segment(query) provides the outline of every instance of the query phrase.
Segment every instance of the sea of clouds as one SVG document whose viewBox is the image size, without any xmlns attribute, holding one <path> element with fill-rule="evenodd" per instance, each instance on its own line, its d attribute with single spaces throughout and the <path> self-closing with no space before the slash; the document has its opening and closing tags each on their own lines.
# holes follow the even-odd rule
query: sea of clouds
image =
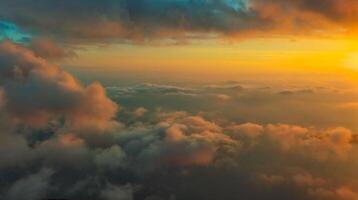
<svg viewBox="0 0 358 200">
<path fill-rule="evenodd" d="M 34 200 L 46 198 L 121 200 L 142 199 L 150 200 L 231 199 L 248 199 L 347 200 L 358 200 L 357 185 L 357 137 L 353 119 L 340 120 L 340 116 L 351 112 L 358 107 L 352 100 L 356 98 L 354 89 L 310 86 L 288 88 L 250 85 L 233 81 L 199 86 L 177 86 L 149 83 L 130 86 L 109 86 L 105 89 L 98 81 L 84 86 L 75 77 L 49 61 L 49 57 L 41 54 L 35 46 L 24 46 L 4 40 L 0 45 L 0 179 L 0 198 L 7 200 Z"/>
</svg>

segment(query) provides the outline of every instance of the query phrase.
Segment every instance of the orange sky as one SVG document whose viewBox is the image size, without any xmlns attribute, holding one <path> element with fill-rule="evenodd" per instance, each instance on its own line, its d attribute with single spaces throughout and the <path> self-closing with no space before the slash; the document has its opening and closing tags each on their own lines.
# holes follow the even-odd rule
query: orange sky
<svg viewBox="0 0 358 200">
<path fill-rule="evenodd" d="M 101 46 L 92 46 L 77 50 L 77 57 L 66 60 L 63 64 L 74 66 L 91 67 L 106 69 L 113 68 L 131 70 L 162 70 L 166 71 L 179 70 L 192 71 L 190 70 L 223 71 L 288 71 L 292 70 L 330 72 L 351 69 L 358 69 L 358 50 L 355 45 L 355 41 L 351 39 L 306 39 L 278 38 L 274 39 L 254 39 L 239 41 L 232 43 L 225 41 L 199 41 L 188 44 L 168 45 L 122 45 L 124 44 Z"/>
</svg>

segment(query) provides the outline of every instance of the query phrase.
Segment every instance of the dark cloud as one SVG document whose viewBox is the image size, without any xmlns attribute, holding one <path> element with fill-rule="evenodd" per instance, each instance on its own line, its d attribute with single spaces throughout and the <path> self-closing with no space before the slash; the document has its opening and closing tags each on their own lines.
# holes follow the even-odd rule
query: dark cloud
<svg viewBox="0 0 358 200">
<path fill-rule="evenodd" d="M 130 185 L 119 186 L 111 185 L 110 184 L 101 192 L 101 196 L 106 200 L 133 200 L 133 196 L 134 188 Z"/>
<path fill-rule="evenodd" d="M 90 41 L 103 42 L 117 40 L 121 41 L 126 40 L 142 41 L 163 38 L 169 39 L 205 37 L 212 35 L 251 37 L 256 35 L 299 34 L 313 35 L 326 29 L 326 34 L 341 32 L 351 29 L 347 24 L 353 24 L 356 19 L 356 13 L 358 6 L 354 0 L 295 0 L 291 1 L 275 0 L 175 0 L 171 1 L 165 0 L 150 1 L 146 0 L 118 0 L 90 1 L 80 0 L 72 1 L 68 0 L 58 1 L 41 0 L 34 2 L 26 0 L 5 0 L 0 3 L 0 19 L 11 21 L 23 27 L 33 33 L 52 36 L 58 39 L 70 41 Z"/>
<path fill-rule="evenodd" d="M 53 171 L 49 169 L 43 169 L 39 172 L 28 176 L 18 180 L 10 187 L 7 193 L 4 198 L 7 200 L 18 200 L 25 199 L 34 200 L 41 199 L 46 197 L 47 190 L 48 190 L 50 186 L 49 181 L 50 178 L 53 173 Z"/>
<path fill-rule="evenodd" d="M 25 138 L 11 134 L 3 132 L 0 137 L 1 138 L 0 145 L 0 154 L 1 152 L 0 159 L 1 159 L 0 164 L 0 169 L 3 169 L 11 166 L 18 165 L 26 165 L 26 161 L 30 160 L 32 155 L 31 154 L 30 149 Z"/>
</svg>

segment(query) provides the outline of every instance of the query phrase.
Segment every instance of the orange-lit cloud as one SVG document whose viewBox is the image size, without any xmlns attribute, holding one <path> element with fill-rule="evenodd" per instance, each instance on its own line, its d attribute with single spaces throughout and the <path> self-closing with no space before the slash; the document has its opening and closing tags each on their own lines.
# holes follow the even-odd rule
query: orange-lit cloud
<svg viewBox="0 0 358 200">
<path fill-rule="evenodd" d="M 32 51 L 21 46 L 5 41 L 0 44 L 0 61 L 1 65 L 0 74 L 4 100 L 5 104 L 4 109 L 13 120 L 22 123 L 32 126 L 42 126 L 47 124 L 50 120 L 58 118 L 64 118 L 66 124 L 71 127 L 93 126 L 93 128 L 98 128 L 105 129 L 110 123 L 117 110 L 117 105 L 107 98 L 104 90 L 99 83 L 95 83 L 87 87 L 83 87 L 73 76 L 54 65 L 50 64 L 44 59 L 40 57 L 36 57 Z"/>
</svg>

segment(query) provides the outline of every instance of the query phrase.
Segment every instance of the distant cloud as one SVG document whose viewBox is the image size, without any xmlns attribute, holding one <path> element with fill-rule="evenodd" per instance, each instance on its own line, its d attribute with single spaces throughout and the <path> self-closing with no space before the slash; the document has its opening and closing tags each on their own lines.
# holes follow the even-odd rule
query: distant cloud
<svg viewBox="0 0 358 200">
<path fill-rule="evenodd" d="M 302 89 L 298 90 L 284 90 L 280 92 L 279 93 L 279 94 L 284 95 L 290 95 L 301 94 L 305 95 L 303 94 L 311 94 L 315 93 L 315 91 L 311 89 Z"/>
<path fill-rule="evenodd" d="M 126 95 L 145 94 L 149 94 L 170 95 L 189 95 L 187 96 L 195 95 L 196 90 L 195 89 L 182 87 L 177 86 L 160 84 L 149 83 L 145 83 L 139 85 L 127 87 L 115 87 L 117 86 L 111 87 L 107 87 L 106 89 L 115 94 L 121 96 Z"/>
<path fill-rule="evenodd" d="M 142 116 L 147 112 L 149 111 L 143 107 L 140 107 L 136 109 L 133 113 L 135 117 L 140 117 Z"/>
<path fill-rule="evenodd" d="M 219 94 L 215 96 L 220 100 L 225 100 L 223 101 L 231 100 L 231 97 L 229 95 L 223 94 Z"/>
</svg>

